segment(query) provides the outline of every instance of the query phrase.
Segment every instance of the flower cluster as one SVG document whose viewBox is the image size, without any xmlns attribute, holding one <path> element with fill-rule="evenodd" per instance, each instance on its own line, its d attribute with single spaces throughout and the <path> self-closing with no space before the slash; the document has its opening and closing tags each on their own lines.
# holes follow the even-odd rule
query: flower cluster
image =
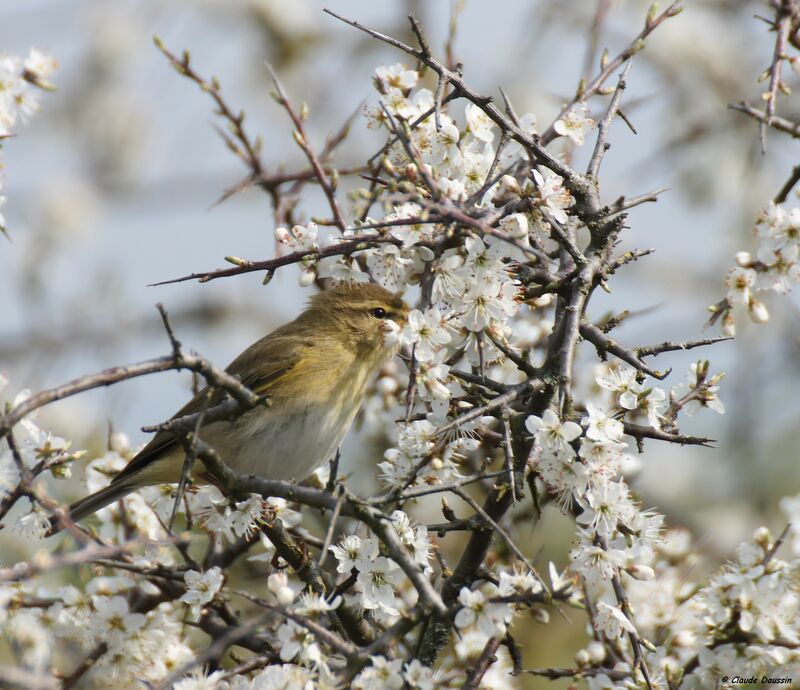
<svg viewBox="0 0 800 690">
<path fill-rule="evenodd" d="M 355 574 L 359 605 L 383 622 L 395 621 L 414 601 L 403 596 L 404 592 L 408 592 L 407 582 L 402 571 L 396 562 L 381 553 L 380 542 L 374 537 L 360 537 L 356 535 L 349 535 L 338 544 L 330 547 L 337 561 L 337 572 L 345 574 Z M 392 528 L 396 533 L 399 541 L 415 563 L 425 572 L 429 572 L 430 544 L 425 526 L 412 527 L 409 517 L 403 512 L 398 510 L 391 515 Z"/>
<path fill-rule="evenodd" d="M 765 304 L 756 297 L 757 293 L 770 291 L 786 295 L 795 283 L 800 282 L 800 207 L 788 209 L 771 201 L 758 217 L 753 233 L 760 240 L 755 256 L 745 250 L 736 254 L 736 266 L 729 271 L 726 278 L 727 298 L 725 305 L 716 305 L 712 309 L 716 318 L 722 317 L 723 332 L 732 336 L 735 331 L 735 316 L 732 309 L 739 306 L 744 307 L 753 323 L 766 323 L 769 318 L 769 312 Z"/>
<path fill-rule="evenodd" d="M 43 51 L 33 48 L 25 59 L 14 56 L 0 54 L 0 141 L 12 136 L 14 129 L 19 122 L 27 123 L 39 109 L 39 91 L 53 89 L 48 80 L 57 67 L 56 61 Z M 0 210 L 0 231 L 5 230 L 5 220 Z M 0 193 L 0 208 L 1 210 L 6 201 L 5 197 Z M 0 181 L 0 192 L 2 191 L 2 181 Z"/>
</svg>

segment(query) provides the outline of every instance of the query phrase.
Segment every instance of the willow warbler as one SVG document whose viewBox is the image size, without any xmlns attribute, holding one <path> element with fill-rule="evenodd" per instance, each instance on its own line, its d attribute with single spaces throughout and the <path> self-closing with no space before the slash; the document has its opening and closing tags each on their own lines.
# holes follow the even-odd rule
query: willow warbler
<svg viewBox="0 0 800 690">
<path fill-rule="evenodd" d="M 298 317 L 250 346 L 225 369 L 257 394 L 268 397 L 269 406 L 250 409 L 231 421 L 217 421 L 202 426 L 198 437 L 217 451 L 222 460 L 235 471 L 276 480 L 301 480 L 333 456 L 356 415 L 370 380 L 397 351 L 397 333 L 406 323 L 409 308 L 401 298 L 374 284 L 342 285 L 312 297 L 309 306 Z M 158 432 L 108 486 L 70 506 L 69 517 L 76 522 L 143 486 L 179 482 L 185 456 L 182 445 L 167 431 Z M 212 393 L 209 401 L 207 390 L 200 392 L 172 418 L 184 416 L 221 403 L 227 395 L 221 389 Z"/>
</svg>

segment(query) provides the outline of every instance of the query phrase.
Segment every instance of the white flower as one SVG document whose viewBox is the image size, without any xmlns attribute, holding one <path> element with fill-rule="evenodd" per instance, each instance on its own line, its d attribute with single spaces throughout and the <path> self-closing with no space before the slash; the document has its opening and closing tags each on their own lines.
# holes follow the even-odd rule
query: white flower
<svg viewBox="0 0 800 690">
<path fill-rule="evenodd" d="M 757 274 L 753 269 L 747 268 L 735 267 L 729 271 L 726 277 L 726 285 L 728 289 L 727 297 L 732 303 L 745 305 L 749 304 L 752 297 L 752 290 L 756 283 Z"/>
<path fill-rule="evenodd" d="M 436 400 L 445 400 L 449 398 L 451 393 L 446 384 L 449 378 L 449 368 L 445 363 L 429 362 L 420 362 L 418 366 L 417 376 L 416 380 L 420 396 L 424 398 L 430 397 Z"/>
<path fill-rule="evenodd" d="M 585 500 L 580 503 L 585 510 L 576 518 L 579 524 L 590 526 L 599 535 L 608 538 L 612 537 L 617 531 L 618 523 L 628 526 L 637 511 L 630 499 L 628 487 L 622 482 L 603 481 L 596 487 L 587 492 Z"/>
<path fill-rule="evenodd" d="M 402 671 L 403 659 L 388 660 L 382 656 L 374 656 L 370 658 L 371 664 L 359 673 L 354 679 L 351 686 L 352 690 L 398 690 L 403 687 L 404 681 Z"/>
<path fill-rule="evenodd" d="M 588 108 L 584 102 L 579 102 L 574 104 L 563 116 L 554 123 L 554 130 L 560 135 L 569 137 L 577 146 L 583 145 L 585 138 L 585 133 L 595 128 L 596 124 L 594 120 L 590 118 Z"/>
<path fill-rule="evenodd" d="M 342 573 L 350 573 L 352 569 L 357 567 L 357 562 L 366 560 L 368 564 L 377 554 L 377 544 L 372 540 L 367 540 L 368 544 L 362 544 L 361 538 L 356 535 L 348 535 L 337 545 L 333 545 L 329 548 L 338 561 L 337 572 Z"/>
<path fill-rule="evenodd" d="M 294 527 L 300 524 L 301 516 L 299 512 L 291 508 L 289 502 L 283 498 L 271 497 L 266 499 L 267 508 L 288 528 Z"/>
<path fill-rule="evenodd" d="M 200 608 L 213 600 L 222 587 L 224 576 L 220 568 L 215 566 L 204 573 L 192 570 L 188 570 L 184 575 L 184 579 L 187 587 L 187 590 L 179 600 L 191 606 L 195 611 L 199 611 Z"/>
<path fill-rule="evenodd" d="M 491 143 L 494 139 L 494 123 L 488 115 L 479 107 L 472 103 L 468 103 L 465 109 L 465 113 L 468 129 L 475 138 L 487 143 Z"/>
<path fill-rule="evenodd" d="M 543 480 L 553 493 L 557 494 L 560 508 L 565 511 L 571 507 L 574 497 L 582 495 L 587 489 L 589 482 L 589 468 L 586 463 L 575 461 L 574 452 L 568 444 L 556 451 L 550 448 L 545 447 L 537 464 L 537 468 Z"/>
<path fill-rule="evenodd" d="M 621 367 L 609 367 L 608 373 L 604 376 L 599 376 L 595 379 L 598 385 L 602 388 L 618 395 L 620 406 L 627 410 L 632 410 L 637 408 L 638 404 L 638 395 L 642 390 L 641 384 L 636 381 L 636 376 L 637 372 L 633 368 Z"/>
<path fill-rule="evenodd" d="M 539 198 L 537 205 L 541 208 L 545 208 L 557 222 L 564 224 L 568 222 L 568 217 L 565 210 L 573 206 L 575 201 L 570 192 L 563 187 L 563 178 L 547 169 L 544 175 L 535 168 L 532 172 Z"/>
<path fill-rule="evenodd" d="M 596 616 L 594 621 L 596 629 L 608 638 L 612 640 L 618 639 L 624 632 L 635 633 L 636 629 L 633 625 L 619 608 L 608 604 L 604 602 L 599 602 L 597 606 Z"/>
<path fill-rule="evenodd" d="M 420 565 L 425 571 L 430 570 L 428 565 L 430 545 L 428 539 L 428 533 L 426 525 L 421 525 L 414 529 L 407 514 L 400 510 L 396 510 L 391 514 L 392 525 L 396 533 L 401 544 L 412 554 L 414 561 Z"/>
<path fill-rule="evenodd" d="M 762 244 L 757 253 L 759 261 L 767 265 L 767 269 L 759 273 L 758 280 L 760 286 L 764 289 L 770 289 L 781 294 L 787 294 L 791 289 L 792 284 L 800 281 L 800 266 L 798 262 L 800 255 L 800 247 L 796 244 L 777 246 Z"/>
<path fill-rule="evenodd" d="M 600 442 L 616 442 L 621 440 L 624 435 L 624 428 L 621 422 L 610 417 L 602 410 L 598 408 L 592 403 L 587 403 L 586 408 L 589 416 L 582 420 L 584 424 L 587 428 L 586 433 L 587 438 Z"/>
<path fill-rule="evenodd" d="M 379 90 L 383 93 L 387 93 L 391 89 L 398 89 L 402 91 L 407 92 L 416 86 L 419 78 L 418 72 L 409 69 L 403 64 L 398 63 L 391 66 L 380 66 L 375 69 L 375 78 L 378 83 Z"/>
<path fill-rule="evenodd" d="M 503 260 L 508 246 L 505 242 L 489 237 L 484 240 L 478 237 L 469 236 L 464 239 L 464 246 L 467 251 L 462 268 L 462 273 L 468 274 L 469 282 L 486 280 L 495 281 L 505 281 L 509 279 L 508 269 Z"/>
<path fill-rule="evenodd" d="M 494 152 L 492 144 L 474 140 L 461 149 L 461 159 L 459 165 L 459 170 L 468 191 L 473 192 L 481 188 L 484 184 L 494 158 Z"/>
<path fill-rule="evenodd" d="M 434 161 L 441 163 L 448 161 L 454 165 L 458 165 L 461 155 L 458 149 L 458 144 L 460 137 L 460 133 L 457 127 L 450 118 L 441 113 L 441 129 L 435 133 L 432 143 L 432 147 L 431 154 Z"/>
<path fill-rule="evenodd" d="M 592 474 L 600 474 L 609 479 L 615 477 L 620 469 L 622 461 L 622 453 L 628 446 L 624 443 L 609 441 L 599 441 L 583 437 L 580 441 L 578 456 L 583 459 Z"/>
<path fill-rule="evenodd" d="M 406 665 L 403 677 L 411 690 L 436 690 L 437 686 L 434 678 L 434 674 L 431 668 L 422 664 L 419 660 L 414 659 Z"/>
<path fill-rule="evenodd" d="M 279 654 L 282 661 L 289 662 L 299 656 L 300 661 L 318 663 L 321 659 L 321 651 L 316 639 L 312 633 L 292 620 L 288 620 L 277 629 L 277 637 L 280 642 L 280 650 Z"/>
<path fill-rule="evenodd" d="M 253 494 L 247 500 L 236 503 L 236 509 L 230 513 L 228 520 L 232 530 L 238 536 L 251 536 L 258 529 L 258 525 L 263 522 L 264 500 L 260 495 Z"/>
<path fill-rule="evenodd" d="M 514 239 L 519 240 L 528 240 L 529 225 L 527 216 L 521 213 L 514 213 L 502 218 L 498 225 L 500 229 Z"/>
<path fill-rule="evenodd" d="M 795 207 L 787 211 L 783 208 L 770 202 L 767 208 L 762 211 L 759 217 L 754 231 L 759 237 L 778 248 L 800 243 L 800 208 Z"/>
<path fill-rule="evenodd" d="M 191 509 L 200 525 L 205 529 L 214 534 L 220 534 L 228 541 L 234 541 L 233 527 L 230 519 L 231 511 L 228 500 L 220 494 L 216 488 L 205 489 L 188 496 Z"/>
<path fill-rule="evenodd" d="M 457 613 L 454 621 L 456 626 L 460 629 L 474 626 L 487 637 L 491 637 L 504 634 L 511 615 L 511 610 L 509 604 L 495 603 L 489 602 L 483 592 L 479 590 L 472 591 L 467 587 L 463 587 L 459 594 L 458 600 L 461 607 Z M 492 595 L 497 595 L 496 588 Z"/>
<path fill-rule="evenodd" d="M 389 290 L 395 292 L 405 287 L 410 276 L 414 269 L 414 261 L 412 256 L 405 252 L 401 248 L 391 244 L 386 244 L 366 251 L 361 254 L 366 256 L 366 264 L 376 281 Z"/>
<path fill-rule="evenodd" d="M 33 80 L 40 86 L 49 86 L 46 79 L 53 74 L 58 66 L 57 61 L 51 56 L 45 52 L 35 48 L 31 48 L 28 55 L 23 64 L 24 69 Z"/>
<path fill-rule="evenodd" d="M 551 560 L 548 565 L 548 570 L 550 578 L 551 587 L 554 592 L 559 592 L 570 588 L 573 584 L 573 578 L 567 576 L 567 569 L 563 573 L 559 573 L 554 563 Z"/>
<path fill-rule="evenodd" d="M 277 572 L 269 575 L 267 585 L 269 590 L 276 598 L 279 604 L 283 606 L 287 606 L 293 602 L 295 597 L 294 591 L 289 585 L 288 575 L 284 572 Z"/>
<path fill-rule="evenodd" d="M 390 615 L 396 616 L 400 614 L 398 607 L 399 603 L 395 595 L 396 586 L 403 580 L 403 574 L 396 564 L 383 556 L 379 556 L 370 562 L 369 572 L 359 572 L 357 581 L 362 591 L 362 602 L 365 609 L 373 610 L 378 609 Z"/>
<path fill-rule="evenodd" d="M 349 283 L 354 283 L 367 282 L 369 279 L 369 275 L 362 271 L 355 256 L 334 256 L 324 257 L 318 262 L 316 270 L 319 278 L 330 278 L 338 282 Z"/>
<path fill-rule="evenodd" d="M 275 229 L 275 237 L 277 241 L 286 247 L 289 252 L 293 252 L 308 251 L 317 247 L 318 226 L 312 222 L 305 226 L 295 225 L 289 230 L 283 227 L 279 227 Z"/>
<path fill-rule="evenodd" d="M 541 583 L 530 571 L 515 568 L 510 572 L 503 570 L 500 574 L 498 588 L 498 594 L 503 597 L 514 596 L 512 595 L 526 596 L 535 595 L 543 592 L 543 587 Z"/>
<path fill-rule="evenodd" d="M 569 553 L 572 560 L 571 569 L 574 573 L 579 573 L 589 582 L 596 584 L 609 580 L 625 562 L 625 553 L 618 549 L 605 549 L 593 543 L 594 536 L 581 529 L 579 533 L 582 539 L 589 543 L 583 543 Z"/>
<path fill-rule="evenodd" d="M 406 248 L 413 246 L 419 242 L 431 239 L 432 233 L 435 227 L 434 224 L 426 222 L 413 222 L 407 225 L 394 225 L 389 227 L 389 233 L 394 237 L 403 241 L 403 247 Z M 398 206 L 394 207 L 393 211 L 385 216 L 383 220 L 386 222 L 408 219 L 418 219 L 421 214 L 421 209 L 417 204 L 411 203 L 405 203 Z"/>
<path fill-rule="evenodd" d="M 341 604 L 342 598 L 339 596 L 334 597 L 330 602 L 324 596 L 313 592 L 304 592 L 301 596 L 295 610 L 299 614 L 307 616 L 311 618 L 318 618 L 320 614 L 327 613 L 336 609 Z"/>
<path fill-rule="evenodd" d="M 470 331 L 476 332 L 498 324 L 503 324 L 518 310 L 517 295 L 517 287 L 513 282 L 502 279 L 498 276 L 486 276 L 482 279 L 474 280 L 462 298 L 462 304 L 463 312 L 458 320 Z"/>
<path fill-rule="evenodd" d="M 527 418 L 525 424 L 527 430 L 535 436 L 545 446 L 555 452 L 571 452 L 570 443 L 581 435 L 581 426 L 571 421 L 562 422 L 551 408 L 544 412 L 542 417 L 532 415 Z"/>
<path fill-rule="evenodd" d="M 130 613 L 128 602 L 124 597 L 118 595 L 110 597 L 96 596 L 92 598 L 95 614 L 91 619 L 91 628 L 94 635 L 100 640 L 112 646 L 123 644 L 131 634 L 142 628 L 146 620 L 146 615 L 139 613 Z"/>
<path fill-rule="evenodd" d="M 50 527 L 50 520 L 48 515 L 35 503 L 26 514 L 19 516 L 14 524 L 12 529 L 22 537 L 27 540 L 38 540 L 44 538 L 47 534 Z M 9 472 L 4 472 L 0 468 L 0 482 L 3 482 L 3 474 L 8 476 Z M 0 483 L 0 489 L 3 485 Z"/>
<path fill-rule="evenodd" d="M 418 362 L 427 362 L 432 360 L 437 352 L 445 345 L 451 341 L 450 333 L 440 311 L 436 306 L 424 312 L 414 309 L 409 314 L 407 323 L 400 336 L 400 342 L 406 345 L 415 345 L 415 357 Z"/>
<path fill-rule="evenodd" d="M 226 675 L 225 670 L 219 670 L 207 675 L 204 669 L 199 668 L 193 670 L 190 674 L 177 682 L 172 686 L 173 690 L 221 690 L 227 686 L 223 681 Z"/>
<path fill-rule="evenodd" d="M 455 646 L 456 654 L 457 658 L 462 662 L 471 662 L 475 661 L 480 657 L 484 650 L 489 638 L 481 631 L 475 628 L 470 628 L 460 636 Z"/>
</svg>

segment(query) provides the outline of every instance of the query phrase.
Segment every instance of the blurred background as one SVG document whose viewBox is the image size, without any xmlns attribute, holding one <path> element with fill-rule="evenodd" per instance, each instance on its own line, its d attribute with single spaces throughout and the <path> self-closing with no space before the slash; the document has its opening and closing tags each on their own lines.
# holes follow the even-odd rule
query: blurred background
<svg viewBox="0 0 800 690">
<path fill-rule="evenodd" d="M 226 254 L 261 260 L 274 256 L 273 215 L 268 196 L 254 188 L 215 205 L 223 190 L 239 182 L 247 172 L 216 135 L 210 98 L 173 71 L 151 41 L 157 34 L 174 53 L 189 49 L 197 72 L 218 77 L 228 103 L 247 112 L 247 132 L 264 137 L 263 161 L 270 171 L 305 167 L 284 111 L 272 100 L 265 62 L 272 63 L 296 105 L 305 100 L 310 110 L 308 129 L 316 148 L 374 93 L 369 82 L 375 66 L 403 61 L 402 55 L 325 15 L 318 0 L 117 0 L 4 0 L 0 6 L 0 51 L 23 55 L 34 45 L 58 58 L 57 91 L 44 97 L 42 112 L 3 147 L 7 226 L 12 241 L 0 240 L 0 372 L 11 380 L 10 392 L 54 386 L 80 374 L 168 353 L 169 346 L 154 305 L 163 302 L 183 343 L 223 366 L 250 342 L 297 314 L 309 292 L 298 287 L 296 268 L 281 270 L 267 288 L 258 273 L 210 282 L 149 287 L 153 282 L 223 266 Z M 681 15 L 660 27 L 634 61 L 623 105 L 638 134 L 615 122 L 601 180 L 606 201 L 669 186 L 658 202 L 634 209 L 622 248 L 655 248 L 655 255 L 625 268 L 612 279 L 613 294 L 598 293 L 589 316 L 625 309 L 642 312 L 615 331 L 618 340 L 633 345 L 716 335 L 716 329 L 704 329 L 708 305 L 724 297 L 724 277 L 736 251 L 756 249 L 751 233 L 755 215 L 784 183 L 798 159 L 798 145 L 787 136 L 770 133 L 765 157 L 759 150 L 757 124 L 726 107 L 745 98 L 756 104 L 765 86 L 756 80 L 771 60 L 773 36 L 753 15 L 767 10 L 765 3 L 740 0 L 693 0 Z M 670 525 L 688 525 L 710 554 L 720 558 L 761 523 L 780 531 L 779 497 L 799 492 L 800 322 L 795 295 L 768 302 L 773 319 L 763 328 L 738 318 L 738 339 L 706 350 L 664 356 L 658 368 L 675 367 L 668 383 L 676 386 L 697 356 L 711 357 L 713 371 L 727 371 L 720 395 L 728 410 L 721 418 L 707 410 L 681 429 L 719 439 L 716 449 L 648 446 L 640 474 L 632 483 L 644 503 L 666 513 Z M 497 97 L 502 86 L 519 112 L 533 112 L 544 130 L 585 72 L 590 39 L 614 55 L 641 29 L 649 3 L 641 0 L 601 0 L 601 23 L 595 0 L 506 0 L 502 3 L 329 0 L 331 9 L 411 42 L 406 14 L 419 16 L 433 48 L 441 53 L 455 22 L 453 49 L 473 87 Z M 144 442 L 140 426 L 165 420 L 186 398 L 191 382 L 187 375 L 169 373 L 131 381 L 55 404 L 39 416 L 46 427 L 97 454 L 105 447 L 109 426 Z M 526 641 L 525 666 L 568 664 L 579 627 L 557 620 L 549 630 L 545 649 L 534 635 Z M 553 513 L 531 532 L 529 552 L 563 567 L 571 526 Z M 381 144 L 359 116 L 332 162 L 341 167 L 359 164 Z M 363 436 L 351 436 L 343 454 L 346 472 L 375 462 L 378 450 Z M 307 219 L 325 209 L 318 189 L 309 185 L 299 212 Z M 779 113 L 796 120 L 800 108 L 792 96 L 780 98 Z M 604 99 L 591 102 L 595 115 L 604 109 Z M 789 85 L 799 83 L 786 69 Z"/>
</svg>

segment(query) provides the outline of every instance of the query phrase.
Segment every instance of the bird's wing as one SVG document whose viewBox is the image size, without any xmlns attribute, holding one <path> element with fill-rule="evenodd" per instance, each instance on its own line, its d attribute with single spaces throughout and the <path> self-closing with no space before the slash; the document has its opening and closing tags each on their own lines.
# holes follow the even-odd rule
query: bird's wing
<svg viewBox="0 0 800 690">
<path fill-rule="evenodd" d="M 226 372 L 236 377 L 248 388 L 259 396 L 269 396 L 270 389 L 290 373 L 302 361 L 305 350 L 309 343 L 300 338 L 283 335 L 280 329 L 274 333 L 265 337 L 247 349 L 227 367 Z M 175 436 L 166 431 L 160 431 L 151 440 L 126 466 L 114 479 L 114 482 L 124 479 L 142 469 L 163 454 L 176 446 Z M 224 401 L 228 394 L 222 389 L 215 389 L 207 403 L 208 388 L 204 388 L 196 395 L 171 418 L 174 419 L 199 412 L 206 406 L 210 409 Z"/>
</svg>

